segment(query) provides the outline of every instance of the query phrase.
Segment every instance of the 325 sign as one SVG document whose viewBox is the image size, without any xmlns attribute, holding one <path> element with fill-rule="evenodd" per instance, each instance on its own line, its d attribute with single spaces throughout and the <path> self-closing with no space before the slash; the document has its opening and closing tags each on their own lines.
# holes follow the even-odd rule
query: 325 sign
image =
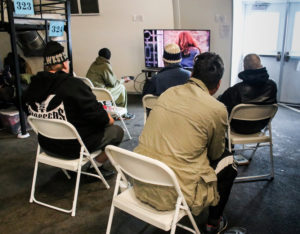
<svg viewBox="0 0 300 234">
<path fill-rule="evenodd" d="M 64 28 L 64 22 L 62 21 L 50 21 L 49 27 L 48 34 L 50 37 L 56 37 L 63 36 Z"/>
<path fill-rule="evenodd" d="M 34 15 L 34 9 L 33 0 L 14 0 L 14 4 L 15 12 L 16 15 Z"/>
</svg>

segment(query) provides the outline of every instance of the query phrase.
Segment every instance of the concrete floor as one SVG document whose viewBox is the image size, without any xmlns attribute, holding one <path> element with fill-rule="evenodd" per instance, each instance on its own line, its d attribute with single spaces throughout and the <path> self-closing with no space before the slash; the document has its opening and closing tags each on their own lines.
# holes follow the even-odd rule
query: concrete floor
<svg viewBox="0 0 300 234">
<path fill-rule="evenodd" d="M 101 182 L 88 183 L 83 180 L 80 185 L 76 216 L 72 217 L 67 214 L 34 204 L 29 203 L 30 190 L 31 186 L 36 147 L 36 137 L 31 130 L 31 137 L 24 139 L 18 139 L 14 136 L 4 131 L 0 131 L 1 164 L 0 169 L 0 234 L 29 233 L 105 233 L 113 190 L 116 177 L 109 180 L 112 189 L 106 190 Z M 298 220 L 300 216 L 300 124 L 299 120 L 300 114 L 285 108 L 280 107 L 278 112 L 273 122 L 273 133 L 275 164 L 275 179 L 270 182 L 266 181 L 234 184 L 230 198 L 226 208 L 225 213 L 229 221 L 229 226 L 241 226 L 246 228 L 250 234 L 300 233 L 300 224 Z M 71 206 L 75 178 L 68 180 L 60 170 L 46 166 L 40 166 L 37 184 L 37 198 L 68 208 Z M 122 212 L 116 211 L 113 223 L 112 234 L 129 234 L 136 233 L 153 234 L 166 233 Z M 121 147 L 131 150 L 137 145 L 138 139 L 143 126 L 143 111 L 141 103 L 141 96 L 135 95 L 129 95 L 129 111 L 136 114 L 136 119 L 125 121 L 133 137 L 131 141 L 125 139 L 122 143 Z M 257 155 L 248 167 L 240 167 L 240 173 L 254 173 L 268 168 L 268 148 L 258 149 Z M 176 233 L 187 233 L 178 228 Z"/>
</svg>

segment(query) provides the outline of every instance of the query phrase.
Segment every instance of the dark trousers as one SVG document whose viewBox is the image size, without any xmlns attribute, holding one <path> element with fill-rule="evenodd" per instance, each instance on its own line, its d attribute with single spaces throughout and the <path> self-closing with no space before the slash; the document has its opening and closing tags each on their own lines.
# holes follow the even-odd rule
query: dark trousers
<svg viewBox="0 0 300 234">
<path fill-rule="evenodd" d="M 211 162 L 211 166 L 215 169 L 217 176 L 217 187 L 220 198 L 219 203 L 215 206 L 210 206 L 209 209 L 209 213 L 208 220 L 217 220 L 222 216 L 224 209 L 229 197 L 234 180 L 236 178 L 237 174 L 237 167 L 233 159 L 233 156 L 227 151 L 225 151 L 221 157 L 220 159 Z"/>
</svg>

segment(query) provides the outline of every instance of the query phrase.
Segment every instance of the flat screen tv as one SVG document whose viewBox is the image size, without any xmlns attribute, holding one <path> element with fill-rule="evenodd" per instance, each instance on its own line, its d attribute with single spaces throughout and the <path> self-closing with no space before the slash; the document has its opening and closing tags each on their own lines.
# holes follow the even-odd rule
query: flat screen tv
<svg viewBox="0 0 300 234">
<path fill-rule="evenodd" d="M 193 59 L 197 54 L 210 51 L 210 30 L 190 30 L 158 29 L 144 29 L 144 40 L 145 62 L 145 66 L 148 68 L 160 68 L 164 67 L 163 58 L 162 60 L 163 54 L 164 46 L 171 43 L 177 43 L 182 51 L 182 66 L 186 68 L 193 68 Z"/>
</svg>

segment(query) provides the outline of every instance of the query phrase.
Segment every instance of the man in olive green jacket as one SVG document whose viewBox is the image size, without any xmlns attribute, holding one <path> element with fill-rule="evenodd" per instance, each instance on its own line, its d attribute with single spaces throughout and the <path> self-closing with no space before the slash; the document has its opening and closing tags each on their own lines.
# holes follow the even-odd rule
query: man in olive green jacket
<svg viewBox="0 0 300 234">
<path fill-rule="evenodd" d="M 226 227 L 226 222 L 222 217 L 223 210 L 228 198 L 233 181 L 236 175 L 236 169 L 233 165 L 233 156 L 224 156 L 225 144 L 225 133 L 227 126 L 227 112 L 226 107 L 212 96 L 219 88 L 224 69 L 222 59 L 214 53 L 205 53 L 197 56 L 192 75 L 188 83 L 168 89 L 159 98 L 156 105 L 151 111 L 139 140 L 139 144 L 134 151 L 165 163 L 175 172 L 184 196 L 194 215 L 198 215 L 206 207 L 211 206 L 207 229 L 208 233 L 213 233 Z M 159 210 L 170 210 L 175 208 L 177 195 L 174 189 L 166 187 L 150 185 L 135 181 L 134 185 L 135 193 L 140 200 L 149 204 Z M 224 174 L 224 168 L 226 172 L 226 179 L 219 178 L 218 173 Z M 226 184 L 225 189 L 218 190 Z"/>
<path fill-rule="evenodd" d="M 90 79 L 95 87 L 102 88 L 109 90 L 117 106 L 127 108 L 127 94 L 126 89 L 123 83 L 129 81 L 129 79 L 124 79 L 118 80 L 112 70 L 112 67 L 110 63 L 111 54 L 110 50 L 106 48 L 99 49 L 98 55 L 99 55 L 90 67 L 86 75 L 86 77 Z M 123 117 L 130 119 L 134 118 L 133 114 L 128 113 Z"/>
</svg>

